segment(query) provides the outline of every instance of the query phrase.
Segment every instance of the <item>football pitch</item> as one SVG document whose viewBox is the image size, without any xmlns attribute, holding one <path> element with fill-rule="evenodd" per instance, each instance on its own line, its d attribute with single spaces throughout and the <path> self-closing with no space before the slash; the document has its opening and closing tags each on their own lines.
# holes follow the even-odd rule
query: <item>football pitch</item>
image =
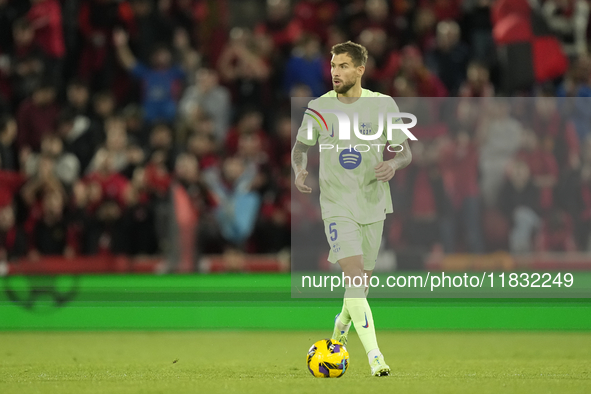
<svg viewBox="0 0 591 394">
<path fill-rule="evenodd" d="M 162 332 L 34 332 L 0 333 L 0 394 L 54 393 L 66 394 L 103 393 L 115 394 L 140 393 L 375 393 L 517 393 L 521 394 L 566 393 L 591 393 L 591 333 L 571 332 L 432 332 L 378 331 L 380 346 L 392 370 L 392 377 L 370 378 L 368 364 L 361 344 L 353 330 L 349 339 L 350 367 L 341 379 L 322 379 L 312 377 L 305 364 L 306 353 L 312 343 L 330 335 L 329 328 L 325 331 L 224 331 Z"/>
</svg>

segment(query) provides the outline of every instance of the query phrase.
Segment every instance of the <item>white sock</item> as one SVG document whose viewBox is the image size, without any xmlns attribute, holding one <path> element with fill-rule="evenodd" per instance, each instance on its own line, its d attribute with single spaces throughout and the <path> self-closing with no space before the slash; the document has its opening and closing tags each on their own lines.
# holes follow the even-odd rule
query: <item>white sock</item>
<svg viewBox="0 0 591 394">
<path fill-rule="evenodd" d="M 368 352 L 368 360 L 371 365 L 371 363 L 375 357 L 378 357 L 382 355 L 382 354 L 379 349 L 379 347 Z"/>
</svg>

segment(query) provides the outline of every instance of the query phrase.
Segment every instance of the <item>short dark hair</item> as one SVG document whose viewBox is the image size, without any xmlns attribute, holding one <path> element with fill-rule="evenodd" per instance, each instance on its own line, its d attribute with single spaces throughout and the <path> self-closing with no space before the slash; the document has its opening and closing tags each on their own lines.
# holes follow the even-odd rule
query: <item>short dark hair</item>
<svg viewBox="0 0 591 394">
<path fill-rule="evenodd" d="M 367 62 L 368 58 L 368 53 L 367 49 L 363 46 L 359 44 L 355 43 L 351 41 L 346 42 L 337 44 L 332 47 L 331 52 L 332 55 L 347 54 L 352 59 L 355 66 L 365 66 Z"/>
</svg>

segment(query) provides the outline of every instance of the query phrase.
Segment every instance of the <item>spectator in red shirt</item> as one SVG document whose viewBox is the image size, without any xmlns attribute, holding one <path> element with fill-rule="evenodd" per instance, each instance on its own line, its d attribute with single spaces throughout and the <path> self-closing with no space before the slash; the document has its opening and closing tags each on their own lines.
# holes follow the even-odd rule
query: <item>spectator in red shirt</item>
<svg viewBox="0 0 591 394">
<path fill-rule="evenodd" d="M 35 34 L 30 22 L 25 18 L 17 19 L 12 27 L 14 45 L 10 56 L 12 65 L 9 70 L 10 76 L 9 81 L 10 85 L 10 89 L 9 93 L 12 97 L 12 104 L 16 107 L 25 99 L 31 95 L 35 87 L 43 78 L 46 72 L 46 61 L 47 57 L 39 46 L 34 40 Z"/>
<path fill-rule="evenodd" d="M 18 16 L 19 10 L 17 10 L 13 3 L 12 5 L 10 0 L 0 0 L 0 52 L 9 52 L 13 43 L 12 40 L 11 27 L 15 20 Z"/>
<path fill-rule="evenodd" d="M 35 257 L 39 255 L 58 255 L 73 256 L 78 247 L 74 235 L 73 230 L 69 224 L 65 214 L 65 204 L 64 197 L 60 192 L 52 191 L 44 194 L 41 202 L 40 209 L 33 209 L 28 225 L 30 231 L 29 236 L 29 255 Z"/>
<path fill-rule="evenodd" d="M 399 75 L 410 81 L 416 86 L 417 92 L 420 97 L 446 97 L 449 93 L 439 78 L 425 67 L 422 56 L 418 48 L 412 46 L 408 46 L 402 49 L 401 66 Z M 392 95 L 397 96 L 396 92 Z"/>
<path fill-rule="evenodd" d="M 458 96 L 463 97 L 495 97 L 494 87 L 490 81 L 490 74 L 488 68 L 483 64 L 479 62 L 472 62 L 468 65 L 467 72 L 467 78 L 461 85 L 458 92 Z"/>
<path fill-rule="evenodd" d="M 368 89 L 376 91 L 387 91 L 392 84 L 394 76 L 398 73 L 400 65 L 400 53 L 388 50 L 387 41 L 387 36 L 384 30 L 377 28 L 370 28 L 362 31 L 359 37 L 360 43 L 366 47 L 368 51 L 368 62 L 366 66 L 365 76 Z"/>
<path fill-rule="evenodd" d="M 81 78 L 90 82 L 92 87 L 108 88 L 114 77 L 113 69 L 116 64 L 113 60 L 114 52 L 111 38 L 115 27 L 122 27 L 133 31 L 133 14 L 129 1 L 101 0 L 88 0 L 81 4 L 78 16 L 78 23 L 83 39 L 82 51 L 80 57 L 78 74 Z"/>
<path fill-rule="evenodd" d="M 125 252 L 129 238 L 121 221 L 122 214 L 126 206 L 126 192 L 129 186 L 129 181 L 122 175 L 113 171 L 113 154 L 102 147 L 97 153 L 97 167 L 96 171 L 86 176 L 83 180 L 86 189 L 87 199 L 86 207 L 82 208 L 84 216 L 82 220 L 84 226 L 85 254 L 100 254 L 107 255 Z"/>
<path fill-rule="evenodd" d="M 40 46 L 35 39 L 35 31 L 31 23 L 27 18 L 23 17 L 24 18 L 17 19 L 12 26 L 13 41 L 14 43 L 12 53 L 14 60 L 17 60 L 33 53 L 37 54 L 41 52 L 42 56 L 44 53 Z"/>
<path fill-rule="evenodd" d="M 524 141 L 521 149 L 516 156 L 525 162 L 529 167 L 534 184 L 539 190 L 540 199 L 539 203 L 539 207 L 542 212 L 548 212 L 553 206 L 553 197 L 554 187 L 557 183 L 559 172 L 557 163 L 553 154 L 549 151 L 540 146 L 538 137 L 534 131 L 529 130 L 524 133 Z"/>
<path fill-rule="evenodd" d="M 293 17 L 290 11 L 290 5 L 288 0 L 275 0 L 267 2 L 267 12 L 265 21 L 257 25 L 254 30 L 255 34 L 263 34 L 271 36 L 275 50 L 280 52 L 285 56 L 287 56 L 292 47 L 298 40 L 303 31 L 299 21 Z"/>
<path fill-rule="evenodd" d="M 328 37 L 327 28 L 334 23 L 338 13 L 339 5 L 333 0 L 301 0 L 295 5 L 293 13 L 296 19 L 304 31 L 317 35 L 324 44 Z"/>
<path fill-rule="evenodd" d="M 281 113 L 275 122 L 275 130 L 273 134 L 271 142 L 272 146 L 271 152 L 273 153 L 271 157 L 275 167 L 280 168 L 284 166 L 291 167 L 291 162 L 292 134 L 291 129 L 292 125 L 290 113 Z"/>
<path fill-rule="evenodd" d="M 121 208 L 125 205 L 124 194 L 129 182 L 125 177 L 114 170 L 114 166 L 115 162 L 114 153 L 105 148 L 100 148 L 95 156 L 96 162 L 95 170 L 85 177 L 85 183 L 98 185 L 100 193 L 97 198 L 93 200 L 94 206 L 98 205 L 104 201 L 114 201 L 118 203 Z"/>
<path fill-rule="evenodd" d="M 458 20 L 461 15 L 461 10 L 462 0 L 419 0 L 419 6 L 423 8 L 427 8 L 431 10 L 434 14 L 437 20 L 437 21 L 450 20 Z"/>
<path fill-rule="evenodd" d="M 92 112 L 91 116 L 92 126 L 100 136 L 100 142 L 104 142 L 106 134 L 106 126 L 105 126 L 107 119 L 111 118 L 115 113 L 116 106 L 115 97 L 109 91 L 103 90 L 105 91 L 100 91 L 94 94 L 92 100 Z"/>
<path fill-rule="evenodd" d="M 90 114 L 90 89 L 87 83 L 79 79 L 75 78 L 68 82 L 66 89 L 66 104 L 67 108 L 73 110 L 76 114 L 81 115 L 88 117 Z"/>
<path fill-rule="evenodd" d="M 147 185 L 146 175 L 142 166 L 135 169 L 130 185 L 125 192 L 126 207 L 123 213 L 122 220 L 122 226 L 127 234 L 125 246 L 125 252 L 130 255 L 150 255 L 156 253 L 158 249 L 158 241 L 155 229 L 155 219 L 154 204 L 151 200 Z"/>
<path fill-rule="evenodd" d="M 437 152 L 435 143 L 431 141 L 425 143 L 417 141 L 413 143 L 413 165 L 409 166 L 405 176 L 407 194 L 407 211 L 410 212 L 409 223 L 407 227 L 409 243 L 424 250 L 429 250 L 441 240 L 441 225 L 440 218 L 450 213 L 451 205 L 444 188 L 440 172 L 437 166 Z"/>
<path fill-rule="evenodd" d="M 551 92 L 543 92 L 541 96 L 535 99 L 534 112 L 531 121 L 531 125 L 532 129 L 536 134 L 539 140 L 539 145 L 544 149 L 553 153 L 558 165 L 562 169 L 574 169 L 578 167 L 580 162 L 580 158 L 579 149 L 580 143 L 574 123 L 560 113 L 557 107 L 557 100 Z"/>
<path fill-rule="evenodd" d="M 26 235 L 21 226 L 16 223 L 14 209 L 10 203 L 3 205 L 5 203 L 0 202 L 0 262 L 3 262 L 17 258 L 25 255 L 27 250 L 27 240 Z"/>
<path fill-rule="evenodd" d="M 215 139 L 212 134 L 200 133 L 195 133 L 189 138 L 188 145 L 188 151 L 196 157 L 199 164 L 199 168 L 203 170 L 219 164 L 219 157 L 215 153 Z"/>
<path fill-rule="evenodd" d="M 580 171 L 576 173 L 577 177 L 576 181 L 571 183 L 569 189 L 578 189 L 576 195 L 568 194 L 570 206 L 565 207 L 572 212 L 572 217 L 574 220 L 576 239 L 580 249 L 588 252 L 591 248 L 590 238 L 591 230 L 591 165 L 587 163 L 581 167 Z"/>
<path fill-rule="evenodd" d="M 198 26 L 194 30 L 194 37 L 200 51 L 212 64 L 217 64 L 222 48 L 224 48 L 227 38 L 227 33 L 229 29 L 230 8 L 227 0 L 195 0 L 193 3 L 193 13 L 192 17 L 196 22 L 191 21 L 188 27 L 191 28 Z M 178 0 L 177 4 L 182 2 L 185 3 L 189 0 Z M 181 7 L 177 8 L 189 8 L 189 6 Z"/>
<path fill-rule="evenodd" d="M 413 16 L 411 16 L 413 27 L 412 38 L 411 42 L 416 44 L 422 51 L 426 51 L 432 48 L 435 43 L 435 31 L 437 22 L 437 18 L 432 9 L 423 7 L 417 9 Z"/>
<path fill-rule="evenodd" d="M 166 164 L 167 152 L 160 150 L 154 150 L 151 155 L 149 161 L 145 167 L 145 181 L 147 190 L 158 199 L 162 200 L 162 199 L 166 198 L 172 179 Z"/>
<path fill-rule="evenodd" d="M 179 152 L 174 143 L 173 131 L 169 125 L 165 123 L 157 123 L 152 129 L 150 134 L 148 150 L 150 154 L 157 151 L 161 152 L 164 156 L 164 163 L 168 172 L 172 172 L 174 168 L 176 156 L 177 156 Z"/>
<path fill-rule="evenodd" d="M 240 136 L 238 144 L 237 157 L 241 158 L 247 165 L 253 165 L 257 168 L 257 173 L 251 185 L 251 189 L 256 191 L 262 195 L 269 190 L 271 184 L 273 169 L 271 166 L 271 162 L 269 153 L 262 149 L 262 142 L 260 136 L 253 134 L 245 134 Z"/>
<path fill-rule="evenodd" d="M 376 29 L 383 30 L 387 36 L 387 44 L 388 48 L 400 48 L 401 44 L 399 31 L 393 18 L 388 5 L 387 0 L 368 0 L 358 8 L 357 13 L 354 10 L 347 23 L 349 35 L 352 37 L 357 37 L 361 34 L 363 30 L 370 29 Z"/>
<path fill-rule="evenodd" d="M 15 139 L 17 135 L 17 123 L 13 117 L 6 115 L 0 115 L 0 170 L 5 170 L 16 171 L 18 168 L 18 162 L 17 155 L 14 144 Z"/>
<path fill-rule="evenodd" d="M 265 194 L 262 203 L 260 215 L 255 232 L 256 236 L 257 253 L 277 253 L 283 248 L 291 243 L 291 167 L 285 166 L 277 178 L 277 186 L 270 192 Z"/>
<path fill-rule="evenodd" d="M 22 187 L 26 180 L 25 176 L 21 173 L 13 171 L 0 169 L 0 207 L 5 207 L 11 205 L 14 197 Z"/>
<path fill-rule="evenodd" d="M 541 228 L 536 241 L 536 251 L 541 252 L 576 252 L 576 245 L 573 230 L 572 218 L 565 212 L 558 210 L 554 210 L 543 220 Z"/>
<path fill-rule="evenodd" d="M 219 59 L 218 67 L 220 74 L 221 80 L 233 90 L 234 104 L 239 108 L 250 105 L 256 105 L 262 109 L 267 93 L 267 83 L 270 77 L 272 70 L 267 59 L 261 48 L 256 46 L 254 39 L 248 30 L 240 28 L 234 28 L 230 33 L 231 39 L 225 47 Z M 265 41 L 265 35 L 261 33 L 262 37 L 261 41 Z"/>
<path fill-rule="evenodd" d="M 254 134 L 258 135 L 262 142 L 263 149 L 267 152 L 269 148 L 268 136 L 262 128 L 262 124 L 263 118 L 261 113 L 257 110 L 252 108 L 246 110 L 240 117 L 236 125 L 232 127 L 226 137 L 225 148 L 226 152 L 230 155 L 234 155 L 238 149 L 238 142 L 241 135 L 248 134 Z"/>
<path fill-rule="evenodd" d="M 478 150 L 476 145 L 470 138 L 469 134 L 463 130 L 457 133 L 455 140 L 447 142 L 442 148 L 440 153 L 439 162 L 446 191 L 452 200 L 453 212 L 442 221 L 445 229 L 442 233 L 445 252 L 452 253 L 456 251 L 456 229 L 459 221 L 463 221 L 465 238 L 467 239 L 469 251 L 473 253 L 480 253 L 484 251 L 480 218 L 480 205 L 478 179 Z"/>
<path fill-rule="evenodd" d="M 45 53 L 50 61 L 49 66 L 49 74 L 56 82 L 61 80 L 62 65 L 61 62 L 65 55 L 66 51 L 63 34 L 62 17 L 61 6 L 58 0 L 31 0 L 32 5 L 27 15 L 27 19 L 31 22 L 31 25 L 35 31 L 35 40 Z"/>
<path fill-rule="evenodd" d="M 499 198 L 499 207 L 512 223 L 512 227 L 509 237 L 509 245 L 511 253 L 527 253 L 533 250 L 533 243 L 534 237 L 540 225 L 539 206 L 539 194 L 538 189 L 534 186 L 527 163 L 523 161 L 515 160 L 509 168 L 509 174 L 501 190 Z"/>
<path fill-rule="evenodd" d="M 54 132 L 60 109 L 55 100 L 56 96 L 56 90 L 53 84 L 45 82 L 38 85 L 30 98 L 22 102 L 17 113 L 18 132 L 17 139 L 17 144 L 19 151 L 28 150 L 39 151 L 41 139 L 43 135 Z"/>
<path fill-rule="evenodd" d="M 128 137 L 131 143 L 144 147 L 148 145 L 149 136 L 147 127 L 144 122 L 143 117 L 143 112 L 140 106 L 135 104 L 129 104 L 122 110 L 121 115 L 125 120 Z"/>
</svg>

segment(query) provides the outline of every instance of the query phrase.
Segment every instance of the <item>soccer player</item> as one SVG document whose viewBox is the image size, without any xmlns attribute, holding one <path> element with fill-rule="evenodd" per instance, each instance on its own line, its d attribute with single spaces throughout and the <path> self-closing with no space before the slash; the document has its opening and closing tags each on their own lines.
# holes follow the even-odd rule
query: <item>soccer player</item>
<svg viewBox="0 0 591 394">
<path fill-rule="evenodd" d="M 338 262 L 345 276 L 351 278 L 345 285 L 344 303 L 341 311 L 336 317 L 332 338 L 346 344 L 349 328 L 353 323 L 367 354 L 372 376 L 387 376 L 391 371 L 378 347 L 371 309 L 366 299 L 368 290 L 369 279 L 375 266 L 383 230 L 385 216 L 393 210 L 388 181 L 392 178 L 397 170 L 405 167 L 412 161 L 406 133 L 396 128 L 388 141 L 386 130 L 386 119 L 381 123 L 383 132 L 379 139 L 371 141 L 360 139 L 354 131 L 354 126 L 363 135 L 377 135 L 380 112 L 386 110 L 390 113 L 399 113 L 398 106 L 391 97 L 361 88 L 361 82 L 368 56 L 366 48 L 350 41 L 336 45 L 332 48 L 331 70 L 333 90 L 309 103 L 309 109 L 315 113 L 320 114 L 327 123 L 318 122 L 314 124 L 310 140 L 308 130 L 311 124 L 305 118 L 298 132 L 297 139 L 292 151 L 292 166 L 295 173 L 295 185 L 301 193 L 311 193 L 311 188 L 305 184 L 308 148 L 320 143 L 320 166 L 319 170 L 320 202 L 325 231 L 330 248 L 328 260 L 333 264 Z M 355 126 L 354 116 L 351 116 L 350 140 L 338 140 L 343 131 L 338 129 L 340 123 L 331 110 L 337 110 L 350 114 L 357 113 L 359 121 Z M 386 143 L 397 152 L 393 159 L 384 162 L 383 154 Z M 359 152 L 354 148 L 357 144 L 366 144 Z M 404 123 L 398 117 L 395 123 Z"/>
</svg>

